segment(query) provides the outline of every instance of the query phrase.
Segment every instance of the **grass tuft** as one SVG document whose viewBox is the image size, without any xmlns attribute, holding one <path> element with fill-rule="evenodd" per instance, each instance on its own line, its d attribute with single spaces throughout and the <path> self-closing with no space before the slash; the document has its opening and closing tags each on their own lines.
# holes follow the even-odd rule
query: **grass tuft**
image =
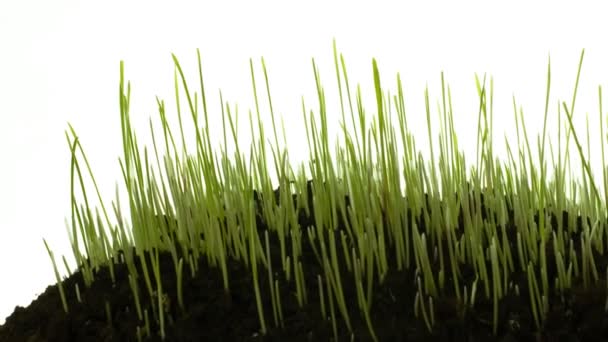
<svg viewBox="0 0 608 342">
<path fill-rule="evenodd" d="M 70 124 L 66 137 L 71 150 L 71 187 L 72 219 L 68 232 L 74 257 L 89 289 L 95 281 L 96 270 L 109 265 L 114 280 L 113 266 L 120 256 L 129 269 L 129 281 L 140 326 L 132 334 L 140 339 L 157 331 L 163 340 L 172 319 L 169 308 L 173 295 L 182 315 L 188 313 L 188 303 L 183 301 L 183 280 L 198 273 L 203 261 L 221 270 L 225 294 L 231 296 L 231 276 L 227 264 L 233 259 L 245 265 L 251 272 L 261 335 L 283 327 L 284 282 L 293 283 L 298 304 L 303 308 L 312 299 L 306 288 L 317 287 L 321 316 L 330 319 L 335 339 L 342 323 L 354 337 L 352 307 L 356 305 L 373 341 L 378 339 L 372 314 L 375 288 L 382 286 L 390 269 L 415 274 L 416 291 L 413 310 L 431 332 L 441 323 L 436 305 L 449 294 L 458 300 L 461 319 L 483 298 L 492 302 L 491 326 L 495 335 L 505 319 L 500 308 L 507 296 L 526 296 L 537 331 L 542 331 L 556 293 L 562 296 L 582 282 L 585 289 L 601 280 L 596 259 L 603 251 L 608 238 L 605 215 L 608 198 L 608 178 L 603 167 L 603 199 L 591 172 L 589 151 L 586 157 L 572 121 L 584 50 L 581 54 L 571 105 L 560 103 L 566 118 L 566 152 L 572 133 L 583 168 L 583 186 L 565 178 L 566 164 L 570 167 L 568 152 L 562 160 L 561 119 L 558 123 L 557 163 L 551 146 L 554 180 L 547 177 L 545 141 L 552 67 L 549 58 L 542 139 L 537 138 L 538 163 L 533 158 L 522 112 L 512 100 L 517 131 L 517 149 L 511 147 L 505 136 L 509 160 L 501 161 L 493 155 L 492 122 L 493 80 L 475 78 L 479 101 L 476 165 L 469 167 L 459 147 L 452 116 L 451 92 L 441 76 L 439 151 L 434 149 L 428 88 L 425 92 L 427 127 L 432 162 L 425 164 L 408 128 L 401 79 L 397 74 L 397 96 L 385 95 L 376 59 L 372 63 L 377 114 L 368 128 L 358 87 L 354 104 L 343 55 L 338 54 L 334 40 L 333 51 L 342 120 L 343 145 L 336 146 L 336 161 L 330 157 L 325 96 L 316 64 L 312 61 L 319 103 L 318 118 L 301 103 L 311 162 L 292 168 L 286 147 L 279 144 L 266 66 L 262 58 L 265 89 L 272 119 L 272 160 L 281 191 L 279 196 L 272 190 L 264 125 L 261 120 L 253 61 L 250 65 L 259 138 L 250 145 L 251 159 L 247 161 L 238 140 L 238 117 L 222 99 L 223 146 L 219 157 L 211 148 L 207 107 L 200 54 L 197 50 L 200 93 L 191 91 L 177 57 L 173 55 L 178 119 L 183 151 L 178 151 L 166 117 L 164 102 L 157 99 L 166 154 L 159 158 L 155 133 L 150 120 L 154 157 L 146 147 L 142 152 L 130 122 L 130 82 L 125 86 L 124 63 L 120 63 L 119 97 L 123 151 L 120 161 L 131 217 L 123 218 L 117 193 L 113 206 L 118 224 L 112 224 L 101 199 L 103 217 L 90 209 L 77 152 L 81 152 L 99 198 L 99 192 L 79 138 Z M 176 294 L 164 292 L 158 253 L 171 252 L 178 286 Z M 180 93 L 184 92 L 189 114 L 196 133 L 196 151 L 186 150 Z M 313 276 L 317 284 L 305 284 L 307 270 L 301 261 L 304 245 L 310 245 L 322 272 Z M 573 222 L 562 222 L 562 212 L 579 213 L 586 219 L 579 232 Z M 236 153 L 231 161 L 228 155 L 227 119 Z M 300 212 L 313 216 L 314 226 L 300 227 Z M 278 234 L 280 251 L 270 250 L 269 233 Z M 263 298 L 260 281 L 264 276 L 268 279 L 270 298 Z M 569 184 L 575 197 L 579 188 L 580 204 L 564 198 Z M 599 87 L 600 130 L 603 140 L 602 93 Z M 76 203 L 76 175 L 85 204 Z M 346 288 L 355 287 L 356 298 L 346 298 Z M 44 241 L 60 284 L 53 253 Z M 109 325 L 113 321 L 110 303 L 105 304 Z M 249 111 L 251 134 L 255 137 L 253 116 Z M 64 309 L 68 312 L 64 289 L 60 286 Z M 263 222 L 268 229 L 259 235 L 259 222 Z M 348 111 L 353 130 L 346 129 Z M 392 108 L 396 111 L 398 122 L 392 122 Z M 520 143 L 520 119 L 525 146 Z M 161 214 L 176 220 L 162 222 Z M 143 302 L 151 302 L 151 310 L 142 307 Z M 314 182 L 307 181 L 306 166 Z M 298 194 L 291 202 L 291 188 Z M 204 118 L 204 130 L 198 124 Z M 400 144 L 404 154 L 396 152 Z"/>
</svg>

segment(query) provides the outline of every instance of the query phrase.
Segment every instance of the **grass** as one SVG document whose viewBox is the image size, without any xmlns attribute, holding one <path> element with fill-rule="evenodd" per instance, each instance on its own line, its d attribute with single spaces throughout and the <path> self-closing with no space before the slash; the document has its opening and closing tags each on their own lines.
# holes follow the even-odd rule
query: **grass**
<svg viewBox="0 0 608 342">
<path fill-rule="evenodd" d="M 87 289 L 95 282 L 95 271 L 108 266 L 114 282 L 114 265 L 126 263 L 136 314 L 141 325 L 132 334 L 141 339 L 154 334 L 153 325 L 164 340 L 168 326 L 167 307 L 171 298 L 176 298 L 181 312 L 188 312 L 188 303 L 183 302 L 182 281 L 186 273 L 196 275 L 203 260 L 220 269 L 225 293 L 231 293 L 231 275 L 227 262 L 236 259 L 251 271 L 261 335 L 284 326 L 280 275 L 295 287 L 295 296 L 302 307 L 308 303 L 305 267 L 300 261 L 303 244 L 310 243 L 323 272 L 317 275 L 321 316 L 328 317 L 337 340 L 340 325 L 353 334 L 351 308 L 356 305 L 373 341 L 378 339 L 371 313 L 375 288 L 383 283 L 392 266 L 399 272 L 412 271 L 417 290 L 413 310 L 430 332 L 438 326 L 436 302 L 447 293 L 454 294 L 462 310 L 473 309 L 481 297 L 493 303 L 491 322 L 494 335 L 504 318 L 499 308 L 506 296 L 515 294 L 528 302 L 537 331 L 543 330 L 554 294 L 563 295 L 581 282 L 586 289 L 604 279 L 595 259 L 604 252 L 607 235 L 605 214 L 608 192 L 601 194 L 591 173 L 588 143 L 586 156 L 572 121 L 584 49 L 581 55 L 572 101 L 558 108 L 558 150 L 550 149 L 554 178 L 548 181 L 545 141 L 551 78 L 550 62 L 548 63 L 543 136 L 537 140 L 538 160 L 534 160 L 522 113 L 512 101 L 517 129 L 517 146 L 512 148 L 505 136 L 509 160 L 501 161 L 493 156 L 492 121 L 493 82 L 487 90 L 485 79 L 475 78 L 479 101 L 476 166 L 469 168 L 459 150 L 452 116 L 451 95 L 441 74 L 439 150 L 435 149 L 428 90 L 425 94 L 431 162 L 424 162 L 408 129 L 401 78 L 397 74 L 397 95 L 385 95 L 376 61 L 372 62 L 377 114 L 368 128 L 358 88 L 354 104 L 343 55 L 337 53 L 334 41 L 334 59 L 341 106 L 343 144 L 336 146 L 336 161 L 331 158 L 324 93 L 316 63 L 312 62 L 319 100 L 318 118 L 301 101 L 310 156 L 308 171 L 315 183 L 312 187 L 307 183 L 306 164 L 293 169 L 289 164 L 288 151 L 279 144 L 266 67 L 262 58 L 265 89 L 272 119 L 274 145 L 270 145 L 274 170 L 269 170 L 265 130 L 271 128 L 261 122 L 254 68 L 250 61 L 259 139 L 251 145 L 249 163 L 239 142 L 232 107 L 222 104 L 223 148 L 219 156 L 211 149 L 206 98 L 200 56 L 198 52 L 199 93 L 193 92 L 175 55 L 175 91 L 180 134 L 176 139 L 168 124 L 163 101 L 157 99 L 163 139 L 157 140 L 150 120 L 154 151 L 141 150 L 129 120 L 130 83 L 125 86 L 124 65 L 120 64 L 120 107 L 124 157 L 120 160 L 131 216 L 127 220 L 121 212 L 118 191 L 113 209 L 118 223 L 112 224 L 77 134 L 70 124 L 66 137 L 72 153 L 71 170 L 72 217 L 68 231 L 74 255 Z M 163 252 L 171 253 L 178 285 L 176 293 L 167 293 L 162 283 L 159 256 Z M 566 166 L 570 167 L 568 148 L 572 136 L 581 161 L 583 186 L 566 178 Z M 101 204 L 101 212 L 91 210 L 83 180 L 82 162 L 76 156 L 80 150 Z M 183 122 L 188 116 L 196 130 L 196 151 L 186 151 Z M 65 312 L 71 309 L 64 292 L 82 290 L 63 288 L 53 254 L 45 241 L 57 278 Z M 562 210 L 588 217 L 579 232 L 574 224 L 562 221 Z M 298 211 L 314 212 L 314 226 L 298 227 Z M 275 202 L 269 173 L 275 173 L 281 187 L 280 203 Z M 259 281 L 266 276 L 271 307 L 265 307 Z M 261 213 L 270 230 L 258 235 L 256 213 Z M 269 232 L 279 237 L 280 251 L 269 250 Z M 236 153 L 232 162 L 228 155 L 227 122 Z M 160 212 L 176 219 L 176 225 L 162 224 L 157 216 Z M 599 86 L 600 131 L 603 139 L 602 90 Z M 288 198 L 290 188 L 303 195 L 293 204 Z M 513 280 L 522 273 L 526 279 L 525 291 Z M 568 187 L 581 200 L 574 202 L 565 197 Z M 357 298 L 346 298 L 345 288 L 354 287 Z M 271 263 L 271 252 L 280 253 L 280 263 Z M 78 183 L 85 205 L 76 202 Z M 249 111 L 251 135 L 255 137 L 254 119 Z M 105 302 L 108 322 L 112 322 L 110 303 Z M 160 159 L 157 147 L 164 143 L 166 154 Z M 257 206 L 254 189 L 262 195 L 261 207 Z M 141 305 L 143 300 L 150 300 L 152 313 Z M 180 137 L 184 148 L 179 152 L 174 141 Z M 549 220 L 552 214 L 558 219 L 555 228 Z M 565 133 L 565 156 L 562 147 L 562 128 Z M 347 130 L 347 113 L 354 128 Z M 339 200 L 349 195 L 350 206 Z M 605 167 L 602 182 L 608 190 Z M 473 277 L 465 276 L 465 269 L 473 270 Z M 392 107 L 396 111 L 398 122 L 393 122 Z M 602 166 L 606 163 L 602 139 Z M 142 272 L 137 272 L 136 262 L 142 265 Z M 182 114 L 184 99 L 188 114 Z M 399 143 L 405 154 L 396 152 Z M 333 234 L 342 223 L 345 229 Z M 137 290 L 143 282 L 146 291 Z M 352 283 L 341 281 L 350 276 Z M 406 213 L 414 212 L 420 220 Z"/>
</svg>

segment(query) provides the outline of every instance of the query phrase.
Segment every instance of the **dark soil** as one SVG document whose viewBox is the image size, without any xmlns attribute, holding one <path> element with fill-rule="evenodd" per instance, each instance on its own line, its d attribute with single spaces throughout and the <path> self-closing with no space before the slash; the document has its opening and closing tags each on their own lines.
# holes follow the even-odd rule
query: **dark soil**
<svg viewBox="0 0 608 342">
<path fill-rule="evenodd" d="M 497 335 L 492 332 L 492 297 L 488 298 L 479 290 L 474 308 L 467 307 L 458 301 L 453 291 L 450 267 L 446 271 L 446 285 L 439 298 L 434 298 L 436 323 L 431 334 L 422 319 L 414 317 L 414 297 L 417 290 L 414 269 L 397 271 L 395 251 L 387 238 L 389 271 L 383 282 L 374 284 L 371 320 L 379 341 L 608 341 L 608 316 L 604 310 L 606 295 L 605 271 L 608 264 L 608 258 L 596 252 L 595 261 L 601 280 L 586 290 L 578 278 L 567 293 L 553 293 L 549 299 L 550 308 L 542 331 L 537 332 L 531 312 L 526 274 L 514 273 L 510 279 L 519 286 L 520 296 L 511 291 L 501 300 Z M 191 277 L 188 264 L 184 262 L 183 292 L 185 311 L 179 310 L 175 267 L 170 252 L 160 252 L 163 291 L 168 295 L 165 319 L 166 341 L 335 341 L 331 320 L 321 316 L 317 276 L 324 271 L 303 234 L 302 263 L 308 300 L 303 309 L 298 306 L 293 278 L 288 282 L 281 271 L 274 274 L 280 285 L 283 320 L 283 327 L 276 327 L 273 317 L 267 270 L 259 264 L 259 280 L 268 332 L 264 337 L 260 332 L 251 270 L 238 260 L 230 259 L 228 263 L 230 292 L 224 292 L 220 269 L 209 265 L 206 257 L 199 258 L 199 270 L 195 278 Z M 18 307 L 0 328 L 0 342 L 75 341 L 137 341 L 135 330 L 145 324 L 137 318 L 126 265 L 120 262 L 115 265 L 116 284 L 112 283 L 107 267 L 97 270 L 92 288 L 85 288 L 82 273 L 76 272 L 63 282 L 70 311 L 64 313 L 57 285 L 52 285 L 26 308 Z M 364 319 L 358 310 L 353 275 L 345 268 L 339 231 L 346 227 L 340 218 L 336 242 L 342 270 L 341 275 L 353 331 L 351 335 L 336 308 L 338 341 L 370 341 L 371 337 Z M 151 300 L 141 276 L 138 283 L 142 307 L 149 310 L 151 336 L 146 336 L 142 341 L 161 341 L 160 329 L 152 313 L 158 308 Z M 566 212 L 562 212 L 564 223 L 576 222 L 576 228 L 569 234 L 578 253 L 580 249 L 580 232 L 583 218 L 577 216 L 575 220 Z M 269 231 L 271 256 L 273 270 L 280 269 L 280 247 L 276 233 Z M 547 251 L 548 275 L 551 290 L 556 273 L 552 244 L 549 240 Z M 308 217 L 303 209 L 298 211 L 299 227 L 314 226 L 314 212 L 310 196 L 311 212 Z M 516 251 L 515 228 L 513 220 L 513 208 L 508 207 L 509 219 L 507 228 L 512 250 Z M 473 270 L 461 264 L 463 284 L 472 284 L 474 277 Z M 263 247 L 267 226 L 258 210 L 257 223 Z M 105 302 L 111 303 L 111 323 L 106 319 Z M 426 231 L 424 219 L 415 214 L 420 231 Z M 74 289 L 78 282 L 83 303 L 78 303 Z M 550 225 L 557 228 L 557 218 L 552 214 Z M 260 195 L 254 191 L 255 201 L 261 201 Z M 461 206 L 460 229 L 464 226 Z M 137 257 L 136 264 L 141 275 L 141 265 Z M 486 210 L 482 204 L 482 217 L 486 218 Z M 299 196 L 293 194 L 294 204 Z M 538 223 L 538 209 L 534 218 Z M 408 210 L 408 221 L 413 213 Z M 288 243 L 288 255 L 292 251 Z M 149 254 L 146 259 L 150 268 Z M 513 254 L 516 265 L 518 257 Z M 438 269 L 436 261 L 432 268 Z M 350 204 L 347 196 L 344 203 Z"/>
</svg>

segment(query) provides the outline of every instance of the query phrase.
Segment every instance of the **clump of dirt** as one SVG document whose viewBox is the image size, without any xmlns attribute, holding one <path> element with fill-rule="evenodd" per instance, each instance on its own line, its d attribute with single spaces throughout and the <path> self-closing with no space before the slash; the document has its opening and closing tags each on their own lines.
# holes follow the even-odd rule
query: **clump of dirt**
<svg viewBox="0 0 608 342">
<path fill-rule="evenodd" d="M 307 301 L 303 308 L 298 304 L 294 279 L 288 281 L 281 269 L 280 243 L 277 233 L 270 229 L 262 217 L 261 195 L 254 191 L 257 229 L 264 248 L 264 233 L 268 231 L 271 261 L 281 296 L 282 316 L 281 327 L 274 320 L 267 269 L 260 266 L 258 282 L 264 306 L 265 321 L 269 329 L 266 335 L 261 334 L 251 270 L 243 261 L 232 257 L 227 260 L 230 290 L 225 292 L 220 269 L 210 264 L 205 255 L 198 259 L 199 271 L 192 277 L 188 264 L 184 261 L 183 284 L 183 311 L 178 305 L 176 272 L 171 253 L 164 251 L 159 252 L 162 286 L 165 297 L 161 308 L 151 297 L 141 275 L 138 284 L 142 310 L 147 310 L 150 335 L 142 333 L 141 341 L 161 341 L 160 327 L 153 314 L 159 310 L 164 312 L 166 341 L 333 341 L 336 335 L 340 341 L 372 341 L 364 318 L 358 307 L 353 273 L 346 271 L 344 253 L 338 252 L 341 279 L 352 329 L 352 335 L 336 307 L 335 330 L 331 318 L 322 316 L 318 278 L 324 271 L 302 227 L 315 226 L 315 220 L 312 195 L 293 194 L 294 207 L 301 198 L 309 202 L 310 216 L 302 209 L 297 210 L 298 224 L 302 234 L 302 252 L 299 261 L 302 265 Z M 397 257 L 393 243 L 387 238 L 387 258 L 390 268 L 381 283 L 375 275 L 370 316 L 378 341 L 608 341 L 608 316 L 603 308 L 606 298 L 606 283 L 602 280 L 585 289 L 579 279 L 574 282 L 571 290 L 563 293 L 551 292 L 548 311 L 542 331 L 537 332 L 530 305 L 527 275 L 521 271 L 510 275 L 511 286 L 499 306 L 499 327 L 496 335 L 492 333 L 493 302 L 479 291 L 474 307 L 463 304 L 448 285 L 434 301 L 435 325 L 430 333 L 423 320 L 415 317 L 414 304 L 417 289 L 415 269 L 397 270 Z M 136 330 L 144 331 L 145 319 L 139 320 L 129 281 L 126 263 L 114 264 L 116 283 L 112 282 L 108 267 L 95 271 L 95 280 L 90 288 L 85 288 L 82 274 L 79 270 L 63 281 L 70 312 L 64 313 L 57 285 L 52 285 L 26 308 L 18 307 L 0 328 L 0 342 L 75 341 L 138 341 Z M 517 249 L 513 209 L 508 207 L 508 221 L 506 231 L 512 250 Z M 557 276 L 551 240 L 547 247 L 548 280 Z M 341 233 L 347 229 L 339 212 L 338 228 L 334 231 L 337 251 L 343 251 Z M 466 265 L 461 265 L 461 283 L 470 285 L 475 279 L 474 270 Z M 608 257 L 594 251 L 596 267 L 604 280 Z M 408 223 L 413 214 L 420 231 L 427 230 L 424 218 L 408 209 L 407 216 Z M 576 252 L 580 253 L 580 233 L 571 233 Z M 483 193 L 480 194 L 482 215 L 485 220 L 488 213 Z M 176 219 L 161 215 L 165 223 L 164 227 L 172 227 Z M 550 225 L 556 230 L 558 217 L 551 213 Z M 576 215 L 576 232 L 580 232 L 583 218 Z M 447 266 L 445 284 L 452 284 L 452 275 Z M 463 232 L 464 224 L 461 206 L 458 229 Z M 348 251 L 357 246 L 347 238 L 344 242 Z M 570 222 L 570 213 L 562 212 L 563 224 Z M 143 274 L 140 258 L 136 257 L 137 273 Z M 81 303 L 76 299 L 75 284 L 80 287 Z M 440 264 L 433 258 L 432 269 L 438 271 Z M 149 268 L 152 253 L 144 253 Z M 279 204 L 280 189 L 275 189 L 275 200 Z M 442 242 L 444 256 L 448 255 L 447 244 Z M 286 243 L 288 255 L 292 254 L 291 243 Z M 344 202 L 347 209 L 351 202 L 346 195 Z M 389 221 L 385 214 L 383 221 L 386 227 Z M 184 251 L 177 249 L 178 256 L 184 256 Z M 106 302 L 110 307 L 109 317 L 106 311 Z M 538 224 L 538 210 L 534 218 Z"/>
</svg>

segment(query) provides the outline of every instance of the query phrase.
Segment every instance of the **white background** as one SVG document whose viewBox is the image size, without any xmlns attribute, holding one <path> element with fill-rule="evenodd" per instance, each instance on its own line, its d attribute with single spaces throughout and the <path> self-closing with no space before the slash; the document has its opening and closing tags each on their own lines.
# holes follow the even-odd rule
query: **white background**
<svg viewBox="0 0 608 342">
<path fill-rule="evenodd" d="M 512 95 L 523 108 L 531 147 L 535 150 L 537 134 L 541 133 L 544 108 L 547 62 L 551 54 L 552 79 L 549 130 L 556 131 L 557 99 L 570 103 L 581 49 L 586 48 L 574 123 L 582 135 L 585 131 L 585 114 L 589 112 L 595 173 L 600 171 L 597 85 L 608 86 L 608 70 L 604 12 L 596 3 L 577 1 L 575 6 L 558 1 L 437 1 L 387 2 L 285 1 L 201 2 L 197 5 L 175 1 L 166 3 L 121 1 L 88 2 L 64 1 L 5 1 L 0 6 L 0 324 L 18 305 L 26 306 L 55 279 L 42 238 L 46 238 L 58 259 L 63 255 L 73 263 L 64 220 L 71 220 L 69 189 L 70 154 L 64 132 L 70 122 L 81 139 L 109 214 L 116 184 L 124 190 L 118 159 L 122 151 L 118 102 L 119 60 L 125 60 L 126 79 L 132 81 L 131 116 L 138 136 L 150 149 L 148 119 L 159 125 L 155 95 L 166 101 L 169 118 L 176 119 L 171 52 L 177 55 L 194 89 L 197 84 L 196 48 L 200 48 L 214 144 L 221 138 L 220 88 L 226 102 L 239 104 L 239 123 L 243 141 L 249 138 L 248 109 L 254 109 L 248 58 L 253 57 L 263 120 L 269 119 L 260 59 L 263 55 L 267 64 L 275 113 L 284 117 L 292 163 L 309 160 L 302 120 L 301 95 L 305 98 L 307 108 L 319 115 L 311 58 L 315 58 L 326 93 L 331 136 L 336 136 L 340 116 L 331 40 L 336 37 L 338 50 L 344 54 L 352 87 L 360 83 L 368 118 L 375 114 L 371 58 L 377 57 L 384 87 L 395 94 L 397 71 L 402 77 L 410 130 L 415 132 L 418 150 L 429 151 L 423 90 L 428 83 L 436 143 L 437 102 L 440 97 L 440 73 L 442 69 L 451 87 L 456 129 L 470 166 L 475 156 L 478 104 L 474 74 L 494 76 L 494 132 L 496 154 L 504 153 L 505 133 L 514 149 L 516 143 Z M 273 139 L 271 125 L 265 125 L 267 137 Z M 92 186 L 88 197 L 97 205 Z M 188 114 L 186 103 L 182 102 L 183 113 Z M 576 157 L 573 140 L 570 153 Z M 191 121 L 185 121 L 187 129 L 192 129 Z M 573 163 L 573 171 L 581 169 Z"/>
</svg>

